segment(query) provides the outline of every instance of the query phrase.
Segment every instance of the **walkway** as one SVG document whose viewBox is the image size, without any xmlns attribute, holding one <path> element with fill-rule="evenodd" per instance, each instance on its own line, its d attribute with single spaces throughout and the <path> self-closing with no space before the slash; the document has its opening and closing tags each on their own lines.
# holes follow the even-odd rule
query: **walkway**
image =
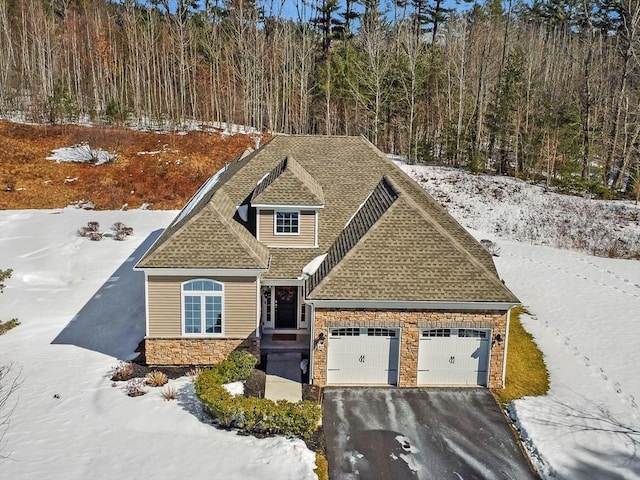
<svg viewBox="0 0 640 480">
<path fill-rule="evenodd" d="M 267 354 L 267 371 L 265 389 L 265 397 L 274 401 L 281 400 L 287 400 L 292 402 L 296 402 L 302 400 L 302 391 L 300 363 L 302 358 L 300 352 L 291 352 L 275 353 L 276 352 Z"/>
</svg>

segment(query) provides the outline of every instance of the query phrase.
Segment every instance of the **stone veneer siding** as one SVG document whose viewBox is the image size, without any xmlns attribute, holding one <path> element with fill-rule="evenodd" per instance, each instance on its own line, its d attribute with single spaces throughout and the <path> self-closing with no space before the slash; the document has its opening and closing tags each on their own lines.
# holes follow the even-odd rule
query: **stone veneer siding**
<svg viewBox="0 0 640 480">
<path fill-rule="evenodd" d="M 149 366 L 206 365 L 212 365 L 225 359 L 233 350 L 247 350 L 260 359 L 260 338 L 229 339 L 225 338 L 146 338 L 145 343 L 145 361 Z"/>
<path fill-rule="evenodd" d="M 491 329 L 492 337 L 499 334 L 506 339 L 507 319 L 507 312 L 452 312 L 413 310 L 376 310 L 330 309 L 317 308 L 315 312 L 315 333 L 316 339 L 322 332 L 327 339 L 323 351 L 314 350 L 313 383 L 321 387 L 326 385 L 327 371 L 327 354 L 331 346 L 329 335 L 329 328 L 344 327 L 364 327 L 397 328 L 401 330 L 400 343 L 399 387 L 417 387 L 417 371 L 420 330 L 432 328 L 478 328 Z M 503 388 L 503 365 L 506 342 L 501 345 L 493 344 L 491 348 L 488 382 L 488 388 Z"/>
</svg>

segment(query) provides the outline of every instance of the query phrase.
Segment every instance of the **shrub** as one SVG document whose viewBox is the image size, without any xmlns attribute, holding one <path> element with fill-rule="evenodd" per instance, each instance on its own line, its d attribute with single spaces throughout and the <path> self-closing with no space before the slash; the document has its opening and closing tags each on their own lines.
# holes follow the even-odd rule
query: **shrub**
<svg viewBox="0 0 640 480">
<path fill-rule="evenodd" d="M 152 387 L 159 387 L 164 385 L 168 382 L 168 378 L 166 374 L 158 370 L 154 370 L 146 374 L 145 381 L 146 379 L 146 384 Z"/>
<path fill-rule="evenodd" d="M 480 243 L 492 256 L 496 256 L 496 257 L 500 255 L 501 251 L 500 247 L 498 247 L 496 243 L 490 240 L 486 239 L 481 239 Z"/>
<path fill-rule="evenodd" d="M 240 396 L 232 397 L 222 385 L 233 381 L 244 380 L 248 377 L 256 363 L 255 357 L 247 352 L 234 352 L 227 359 L 200 373 L 195 381 L 195 392 L 202 402 L 205 411 L 217 419 L 219 425 L 228 428 L 236 428 L 246 433 L 257 434 L 278 434 L 310 438 L 317 428 L 321 413 L 321 406 L 313 402 L 304 400 L 294 403 L 283 400 L 277 402 L 267 399 Z"/>
<path fill-rule="evenodd" d="M 173 387 L 168 386 L 160 392 L 161 395 L 163 399 L 168 401 L 177 399 L 177 390 Z"/>
<path fill-rule="evenodd" d="M 118 232 L 122 230 L 126 225 L 124 223 L 120 222 L 115 222 L 110 229 L 114 231 L 114 232 Z"/>
<path fill-rule="evenodd" d="M 116 381 L 125 381 L 129 380 L 134 377 L 134 368 L 132 362 L 123 362 L 121 361 L 113 368 L 112 373 L 111 380 Z"/>
<path fill-rule="evenodd" d="M 8 331 L 14 328 L 20 324 L 19 320 L 16 318 L 14 318 L 6 322 L 0 322 L 0 335 L 2 335 Z"/>
<path fill-rule="evenodd" d="M 224 383 L 228 383 L 240 380 L 245 380 L 249 377 L 257 362 L 256 356 L 246 351 L 234 351 L 228 356 L 227 361 L 231 363 L 233 367 L 230 372 L 230 378 Z"/>
<path fill-rule="evenodd" d="M 147 393 L 144 388 L 145 384 L 145 380 L 142 378 L 135 378 L 128 381 L 125 387 L 125 392 L 128 396 L 132 397 L 136 397 L 141 396 Z"/>
</svg>

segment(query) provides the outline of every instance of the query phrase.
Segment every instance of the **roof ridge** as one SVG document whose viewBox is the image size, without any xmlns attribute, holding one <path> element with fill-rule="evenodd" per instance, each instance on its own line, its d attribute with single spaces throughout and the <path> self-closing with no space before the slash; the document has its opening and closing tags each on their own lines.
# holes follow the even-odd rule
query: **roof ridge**
<svg viewBox="0 0 640 480">
<path fill-rule="evenodd" d="M 321 186 L 309 172 L 292 156 L 287 156 L 287 166 L 291 171 L 313 195 L 317 197 L 320 202 L 324 204 L 324 194 Z"/>
<path fill-rule="evenodd" d="M 389 181 L 385 174 L 347 224 L 327 251 L 327 255 L 316 271 L 307 281 L 307 292 L 311 293 L 340 262 L 377 222 L 398 198 L 399 193 Z"/>
<path fill-rule="evenodd" d="M 285 169 L 287 165 L 287 161 L 288 157 L 285 156 L 276 166 L 259 181 L 254 190 L 251 198 L 251 202 L 256 198 L 269 186 L 280 176 Z"/>
<path fill-rule="evenodd" d="M 215 196 L 217 201 L 209 203 L 208 207 L 217 214 L 220 220 L 237 239 L 242 245 L 244 249 L 258 264 L 263 265 L 265 260 L 261 255 L 266 255 L 268 260 L 269 252 L 268 248 L 258 241 L 244 229 L 239 226 L 233 219 L 235 212 L 235 208 L 228 195 L 224 190 L 219 190 Z M 249 241 L 249 238 L 254 239 L 254 242 Z"/>
</svg>

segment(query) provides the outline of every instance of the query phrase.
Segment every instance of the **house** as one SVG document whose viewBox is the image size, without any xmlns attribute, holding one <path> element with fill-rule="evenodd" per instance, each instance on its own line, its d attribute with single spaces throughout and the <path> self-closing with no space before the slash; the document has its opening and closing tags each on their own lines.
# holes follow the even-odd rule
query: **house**
<svg viewBox="0 0 640 480">
<path fill-rule="evenodd" d="M 146 275 L 146 319 L 145 356 L 149 365 L 208 365 L 219 361 L 234 349 L 247 349 L 257 355 L 271 348 L 292 346 L 309 356 L 310 382 L 320 385 L 396 385 L 402 387 L 429 385 L 482 385 L 494 388 L 503 386 L 510 310 L 519 300 L 504 286 L 487 251 L 420 187 L 364 137 L 277 136 L 259 149 L 232 162 L 207 181 L 135 266 Z"/>
</svg>

